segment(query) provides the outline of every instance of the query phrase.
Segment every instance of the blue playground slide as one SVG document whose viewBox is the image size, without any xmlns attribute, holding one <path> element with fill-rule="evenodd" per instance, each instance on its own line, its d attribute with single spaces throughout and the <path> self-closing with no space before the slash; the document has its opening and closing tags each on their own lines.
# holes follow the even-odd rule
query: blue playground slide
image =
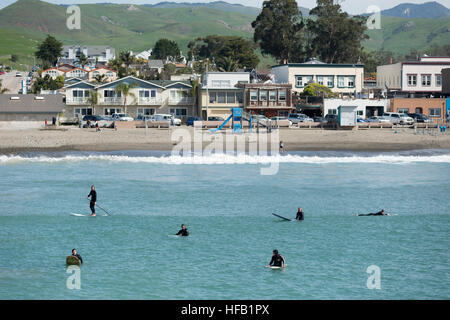
<svg viewBox="0 0 450 320">
<path fill-rule="evenodd" d="M 231 118 L 232 120 L 233 115 L 230 115 L 218 128 L 210 129 L 211 132 L 216 132 L 222 129 L 230 120 Z"/>
</svg>

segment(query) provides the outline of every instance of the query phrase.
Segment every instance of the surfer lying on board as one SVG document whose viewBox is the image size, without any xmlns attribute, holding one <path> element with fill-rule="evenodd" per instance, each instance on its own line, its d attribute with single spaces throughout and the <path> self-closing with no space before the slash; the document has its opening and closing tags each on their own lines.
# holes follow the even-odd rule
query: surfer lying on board
<svg viewBox="0 0 450 320">
<path fill-rule="evenodd" d="M 179 236 L 188 236 L 189 234 L 189 232 L 184 224 L 183 225 L 182 223 L 181 228 L 176 235 Z"/>
<path fill-rule="evenodd" d="M 78 257 L 77 258 L 81 261 L 79 262 L 83 263 L 82 257 L 78 254 L 77 255 L 77 251 L 76 249 L 72 249 L 72 256 Z"/>
<path fill-rule="evenodd" d="M 358 216 L 377 216 L 390 215 L 386 213 L 385 213 L 383 208 L 382 210 L 376 213 L 362 214 L 355 214 Z"/>
<path fill-rule="evenodd" d="M 284 257 L 280 254 L 279 255 L 278 250 L 274 249 L 276 250 L 273 250 L 273 255 L 271 260 L 268 266 L 267 267 L 275 266 L 276 267 L 281 267 L 285 266 L 285 261 Z"/>
<path fill-rule="evenodd" d="M 297 214 L 296 216 L 296 220 L 303 220 L 304 218 L 302 208 L 298 208 Z"/>
<path fill-rule="evenodd" d="M 91 187 L 91 190 L 87 198 L 91 197 L 90 202 L 91 216 L 95 216 L 96 215 L 95 210 L 96 201 L 97 197 L 97 194 L 95 190 L 95 186 L 93 184 Z"/>
</svg>

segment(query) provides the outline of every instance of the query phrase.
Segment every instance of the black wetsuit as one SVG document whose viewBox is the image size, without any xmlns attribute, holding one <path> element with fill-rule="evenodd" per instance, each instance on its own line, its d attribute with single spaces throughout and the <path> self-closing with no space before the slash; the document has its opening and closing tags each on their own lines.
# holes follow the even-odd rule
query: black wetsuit
<svg viewBox="0 0 450 320">
<path fill-rule="evenodd" d="M 273 255 L 271 260 L 269 264 L 269 265 L 273 266 L 282 267 L 283 263 L 284 260 L 280 254 L 276 254 L 278 255 Z"/>
<path fill-rule="evenodd" d="M 301 212 L 297 212 L 296 219 L 297 220 L 302 220 L 304 219 L 303 212 L 304 211 L 299 211 Z"/>
<path fill-rule="evenodd" d="M 79 262 L 83 263 L 83 259 L 82 258 L 79 254 L 74 254 L 76 255 L 73 254 L 71 255 L 76 257 L 81 261 Z"/>
<path fill-rule="evenodd" d="M 186 229 L 180 229 L 178 233 L 175 235 L 180 236 L 187 236 L 189 235 L 189 231 Z"/>
<path fill-rule="evenodd" d="M 362 214 L 358 214 L 358 216 L 381 216 L 386 215 L 381 211 L 380 211 L 376 213 Z"/>
<path fill-rule="evenodd" d="M 95 205 L 97 197 L 97 194 L 95 190 L 91 190 L 88 196 L 89 197 L 91 197 L 90 202 L 90 207 L 92 214 L 95 214 Z"/>
</svg>

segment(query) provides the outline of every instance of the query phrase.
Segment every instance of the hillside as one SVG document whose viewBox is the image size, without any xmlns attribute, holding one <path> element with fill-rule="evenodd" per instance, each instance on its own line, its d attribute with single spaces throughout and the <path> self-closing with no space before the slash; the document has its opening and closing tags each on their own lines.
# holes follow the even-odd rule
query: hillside
<svg viewBox="0 0 450 320">
<path fill-rule="evenodd" d="M 399 17 L 408 18 L 424 18 L 431 19 L 440 17 L 445 16 L 450 16 L 450 9 L 437 2 L 427 2 L 422 4 L 418 4 L 406 3 L 398 5 L 390 9 L 381 11 L 381 14 L 385 16 Z"/>
</svg>

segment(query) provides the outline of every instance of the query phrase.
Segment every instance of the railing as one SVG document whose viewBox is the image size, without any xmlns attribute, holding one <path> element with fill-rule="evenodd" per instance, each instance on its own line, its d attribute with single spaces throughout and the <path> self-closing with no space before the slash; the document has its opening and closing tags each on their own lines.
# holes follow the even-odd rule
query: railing
<svg viewBox="0 0 450 320">
<path fill-rule="evenodd" d="M 157 105 L 162 103 L 162 99 L 160 98 L 143 97 L 139 97 L 138 102 L 139 105 Z"/>
<path fill-rule="evenodd" d="M 89 102 L 88 98 L 84 97 L 73 97 L 71 98 L 66 98 L 66 104 L 88 104 Z"/>
<path fill-rule="evenodd" d="M 124 101 L 123 98 L 119 97 L 104 97 L 101 101 L 101 103 L 108 104 L 118 105 L 123 104 Z"/>
<path fill-rule="evenodd" d="M 192 104 L 193 102 L 193 98 L 191 97 L 186 97 L 182 98 L 169 98 L 168 103 L 169 101 L 169 105 L 183 105 Z"/>
</svg>

